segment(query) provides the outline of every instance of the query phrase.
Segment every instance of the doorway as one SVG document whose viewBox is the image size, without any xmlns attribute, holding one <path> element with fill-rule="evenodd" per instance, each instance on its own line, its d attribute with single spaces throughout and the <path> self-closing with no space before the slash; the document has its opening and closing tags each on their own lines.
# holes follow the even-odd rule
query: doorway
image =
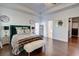
<svg viewBox="0 0 79 59">
<path fill-rule="evenodd" d="M 76 43 L 74 42 L 79 43 L 78 41 L 79 35 L 79 17 L 71 17 L 73 18 L 69 18 L 69 24 L 68 35 L 69 41 L 68 39 L 69 43 Z"/>
<path fill-rule="evenodd" d="M 42 37 L 44 34 L 44 26 L 43 25 L 39 25 L 39 33 Z"/>
<path fill-rule="evenodd" d="M 69 21 L 69 29 L 68 34 L 69 38 L 74 37 L 79 37 L 79 17 L 72 17 L 74 18 L 70 18 Z"/>
</svg>

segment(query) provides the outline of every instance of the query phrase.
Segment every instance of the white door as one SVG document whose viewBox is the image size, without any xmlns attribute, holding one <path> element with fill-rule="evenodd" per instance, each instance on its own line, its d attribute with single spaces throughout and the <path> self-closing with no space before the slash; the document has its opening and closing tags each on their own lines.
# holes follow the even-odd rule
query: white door
<svg viewBox="0 0 79 59">
<path fill-rule="evenodd" d="M 48 38 L 51 38 L 52 40 L 53 36 L 53 21 L 48 21 L 48 25 L 47 30 L 48 34 L 47 32 L 48 35 Z"/>
<path fill-rule="evenodd" d="M 35 34 L 39 35 L 39 23 L 35 23 Z"/>
</svg>

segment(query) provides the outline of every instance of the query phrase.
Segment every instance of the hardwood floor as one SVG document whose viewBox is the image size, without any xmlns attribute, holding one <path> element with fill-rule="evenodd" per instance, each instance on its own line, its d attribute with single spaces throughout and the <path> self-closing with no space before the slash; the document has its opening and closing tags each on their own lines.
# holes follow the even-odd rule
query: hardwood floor
<svg viewBox="0 0 79 59">
<path fill-rule="evenodd" d="M 73 37 L 69 39 L 68 50 L 68 55 L 77 56 L 79 56 L 79 38 L 77 37 Z"/>
<path fill-rule="evenodd" d="M 11 47 L 7 44 L 8 45 L 4 45 L 3 48 L 0 48 L 0 56 L 12 56 L 11 49 Z"/>
<path fill-rule="evenodd" d="M 69 43 L 64 42 L 56 40 L 55 40 L 44 38 L 45 42 L 46 41 L 45 47 L 43 47 L 42 51 L 38 50 L 40 51 L 31 55 L 33 56 L 79 56 L 79 38 L 73 38 L 69 39 Z M 11 49 L 9 45 L 6 45 L 2 48 L 0 48 L 0 56 L 13 56 L 11 52 Z M 22 56 L 26 56 L 25 51 L 22 55 Z"/>
</svg>

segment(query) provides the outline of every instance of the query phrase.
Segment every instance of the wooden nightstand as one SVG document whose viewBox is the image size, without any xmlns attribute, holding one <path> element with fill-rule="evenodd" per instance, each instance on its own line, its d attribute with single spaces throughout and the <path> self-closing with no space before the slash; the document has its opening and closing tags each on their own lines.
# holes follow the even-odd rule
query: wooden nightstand
<svg viewBox="0 0 79 59">
<path fill-rule="evenodd" d="M 5 35 L 2 39 L 2 43 L 3 45 L 8 44 L 9 44 L 9 36 Z"/>
</svg>

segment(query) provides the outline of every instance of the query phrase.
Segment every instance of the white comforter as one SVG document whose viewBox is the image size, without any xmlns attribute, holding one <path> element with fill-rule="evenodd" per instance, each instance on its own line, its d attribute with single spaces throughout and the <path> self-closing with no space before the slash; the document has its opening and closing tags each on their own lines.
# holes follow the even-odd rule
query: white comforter
<svg viewBox="0 0 79 59">
<path fill-rule="evenodd" d="M 30 37 L 37 37 L 39 35 L 31 34 L 17 34 L 13 36 L 12 39 L 11 43 L 13 50 L 12 48 L 12 53 L 15 55 L 19 54 L 20 52 L 18 48 L 19 48 L 18 41 L 19 40 Z"/>
</svg>

